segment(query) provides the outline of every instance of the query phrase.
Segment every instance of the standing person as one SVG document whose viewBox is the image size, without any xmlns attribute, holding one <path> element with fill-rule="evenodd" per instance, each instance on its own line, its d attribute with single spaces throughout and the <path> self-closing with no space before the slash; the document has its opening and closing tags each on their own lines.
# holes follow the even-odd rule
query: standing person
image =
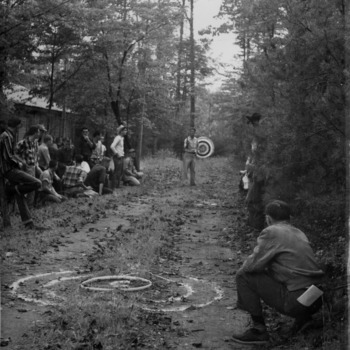
<svg viewBox="0 0 350 350">
<path fill-rule="evenodd" d="M 261 118 L 263 117 L 258 113 L 253 113 L 251 117 L 245 117 L 249 120 L 247 123 L 252 125 L 251 132 L 252 136 L 250 147 L 250 153 L 251 157 L 248 157 L 246 165 L 247 174 L 249 179 L 249 186 L 246 201 L 248 212 L 248 225 L 255 228 L 255 229 L 262 230 L 265 224 L 264 207 L 263 197 L 267 180 L 267 173 L 263 163 L 263 156 L 266 148 L 267 136 L 266 137 L 267 128 L 263 124 Z"/>
<path fill-rule="evenodd" d="M 32 176 L 39 178 L 41 173 L 41 170 L 38 165 L 38 147 L 39 129 L 37 125 L 30 127 L 26 133 L 24 139 L 18 142 L 14 152 L 22 159 L 26 166 L 26 172 Z M 35 194 L 36 193 L 32 192 L 27 194 L 27 202 L 30 207 L 33 207 Z"/>
<path fill-rule="evenodd" d="M 184 140 L 184 144 L 183 167 L 183 181 L 187 180 L 188 176 L 188 169 L 190 169 L 190 183 L 191 187 L 196 185 L 195 180 L 195 162 L 198 150 L 198 138 L 195 137 L 196 128 L 191 128 L 189 132 L 189 136 Z"/>
<path fill-rule="evenodd" d="M 2 220 L 3 226 L 4 228 L 9 227 L 11 227 L 11 222 L 9 212 L 7 195 L 5 189 L 5 181 L 6 181 L 1 171 L 0 172 L 0 192 L 2 195 L 0 197 L 1 208 L 0 209 L 2 216 Z M 3 119 L 0 119 L 0 135 L 6 131 L 7 127 L 7 120 Z M 2 163 L 0 158 L 0 166 L 2 166 Z M 1 140 L 1 136 L 0 136 L 0 140 Z"/>
<path fill-rule="evenodd" d="M 39 166 L 42 171 L 48 169 L 51 158 L 49 150 L 53 141 L 53 137 L 50 135 L 45 135 L 43 139 L 43 141 L 40 145 L 38 149 L 38 162 Z"/>
<path fill-rule="evenodd" d="M 135 155 L 135 149 L 131 149 L 127 152 L 127 156 L 124 160 L 124 170 L 123 179 L 124 183 L 127 183 L 133 186 L 138 186 L 141 184 L 140 181 L 143 177 L 143 173 L 137 171 L 134 163 Z"/>
<path fill-rule="evenodd" d="M 9 185 L 8 190 L 9 195 L 14 194 L 16 199 L 21 218 L 23 223 L 27 229 L 43 229 L 42 227 L 38 227 L 34 225 L 24 194 L 38 190 L 41 186 L 41 181 L 30 175 L 24 171 L 26 167 L 25 163 L 15 154 L 15 136 L 18 130 L 21 120 L 16 118 L 9 120 L 7 129 L 0 135 L 0 168 L 1 176 L 6 179 Z"/>
<path fill-rule="evenodd" d="M 102 135 L 101 138 L 100 143 L 101 141 L 101 152 L 103 158 L 106 154 L 107 149 L 104 143 L 105 141 L 105 136 Z"/>
<path fill-rule="evenodd" d="M 123 125 L 122 125 L 118 127 L 117 131 L 117 135 L 114 139 L 113 142 L 110 147 L 113 155 L 114 167 L 114 172 L 112 176 L 112 180 L 111 183 L 112 189 L 114 189 L 120 187 L 120 183 L 123 175 L 123 171 L 124 149 L 124 137 L 126 136 L 127 132 L 127 128 Z"/>
<path fill-rule="evenodd" d="M 104 157 L 101 162 L 100 164 L 96 164 L 91 170 L 88 174 L 84 182 L 85 185 L 88 186 L 92 187 L 92 189 L 100 195 L 113 193 L 112 189 L 108 188 L 108 179 L 107 170 L 110 162 L 110 158 L 106 157 Z"/>
<path fill-rule="evenodd" d="M 78 148 L 77 153 L 81 154 L 83 157 L 83 161 L 88 162 L 89 164 L 92 153 L 96 146 L 94 142 L 90 139 L 88 127 L 83 127 L 82 132 L 80 139 L 78 143 Z"/>
<path fill-rule="evenodd" d="M 46 136 L 47 131 L 46 127 L 42 124 L 37 124 L 37 125 L 39 129 L 39 133 L 38 144 L 40 145 L 43 141 L 45 134 Z"/>
<path fill-rule="evenodd" d="M 99 164 L 101 161 L 103 157 L 102 150 L 103 150 L 102 147 L 103 146 L 101 140 L 101 132 L 99 131 L 95 131 L 93 135 L 93 140 L 92 140 L 95 145 L 95 147 L 92 152 L 90 159 L 90 163 L 89 164 L 91 169 L 95 164 Z"/>
<path fill-rule="evenodd" d="M 290 333 L 295 333 L 310 324 L 312 315 L 320 308 L 322 301 L 320 295 L 321 291 L 315 295 L 315 299 L 310 301 L 310 305 L 299 299 L 311 285 L 318 286 L 324 274 L 317 264 L 310 244 L 304 233 L 290 224 L 290 209 L 286 202 L 275 200 L 267 205 L 265 209 L 267 227 L 260 234 L 257 240 L 257 246 L 238 271 L 236 276 L 237 292 L 238 298 L 237 307 L 250 313 L 254 326 L 241 334 L 233 334 L 233 341 L 244 344 L 262 344 L 267 342 L 269 338 L 264 321 L 261 300 L 281 313 L 293 317 L 295 321 Z"/>
<path fill-rule="evenodd" d="M 63 176 L 66 166 L 69 166 L 73 164 L 74 159 L 75 155 L 75 151 L 74 147 L 71 143 L 71 140 L 68 138 L 64 138 L 63 141 L 63 146 L 59 149 L 58 154 L 58 166 L 57 173 L 60 178 Z"/>
</svg>

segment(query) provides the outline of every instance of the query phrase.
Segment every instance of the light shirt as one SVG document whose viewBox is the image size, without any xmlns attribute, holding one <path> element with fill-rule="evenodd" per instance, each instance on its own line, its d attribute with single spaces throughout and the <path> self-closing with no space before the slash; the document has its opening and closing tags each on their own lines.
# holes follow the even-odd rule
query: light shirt
<svg viewBox="0 0 350 350">
<path fill-rule="evenodd" d="M 101 161 L 104 155 L 106 148 L 102 143 L 100 140 L 96 143 L 96 146 L 92 152 L 91 159 L 99 162 L 100 161 Z"/>
<path fill-rule="evenodd" d="M 118 155 L 120 157 L 124 157 L 124 137 L 117 135 L 114 139 L 114 140 L 110 147 L 114 155 Z"/>
<path fill-rule="evenodd" d="M 194 137 L 192 139 L 189 135 L 184 141 L 184 146 L 185 152 L 193 153 L 197 153 L 198 145 L 198 138 Z"/>
</svg>

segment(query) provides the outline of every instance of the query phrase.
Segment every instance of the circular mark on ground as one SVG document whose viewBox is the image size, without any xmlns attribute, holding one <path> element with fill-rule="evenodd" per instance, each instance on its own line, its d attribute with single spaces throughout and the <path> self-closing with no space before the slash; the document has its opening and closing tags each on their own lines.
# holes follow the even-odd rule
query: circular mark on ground
<svg viewBox="0 0 350 350">
<path fill-rule="evenodd" d="M 206 280 L 190 277 L 174 278 L 170 279 L 160 276 L 152 274 L 152 281 L 141 277 L 125 275 L 107 276 L 99 276 L 93 277 L 93 275 L 74 271 L 59 271 L 39 274 L 22 278 L 13 283 L 10 287 L 13 295 L 27 302 L 33 302 L 45 306 L 58 304 L 65 300 L 67 296 L 76 293 L 82 298 L 87 295 L 78 291 L 80 290 L 102 292 L 120 291 L 127 292 L 136 292 L 136 298 L 138 307 L 148 311 L 179 312 L 198 308 L 202 308 L 209 305 L 223 297 L 223 290 L 214 282 L 210 282 Z"/>
<path fill-rule="evenodd" d="M 80 286 L 84 289 L 92 291 L 113 291 L 116 289 L 123 291 L 140 291 L 149 288 L 152 284 L 152 282 L 146 279 L 139 277 L 135 276 L 123 275 L 117 275 L 113 276 L 107 276 L 95 277 L 82 282 Z M 108 286 L 98 286 L 102 284 L 105 285 L 105 281 L 109 281 Z"/>
</svg>

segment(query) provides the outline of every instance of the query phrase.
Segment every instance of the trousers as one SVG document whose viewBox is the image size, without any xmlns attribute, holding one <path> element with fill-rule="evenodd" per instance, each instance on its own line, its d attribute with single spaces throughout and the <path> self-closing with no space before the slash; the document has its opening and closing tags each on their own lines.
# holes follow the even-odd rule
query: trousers
<svg viewBox="0 0 350 350">
<path fill-rule="evenodd" d="M 195 171 L 196 155 L 193 153 L 185 152 L 183 156 L 183 180 L 187 180 L 188 176 L 188 168 L 190 171 L 190 183 L 191 185 L 195 185 Z"/>
<path fill-rule="evenodd" d="M 6 173 L 5 177 L 8 181 L 10 186 L 9 189 L 9 194 L 15 194 L 15 196 L 21 218 L 22 222 L 25 224 L 32 222 L 32 218 L 28 206 L 26 198 L 25 199 L 24 194 L 36 191 L 41 188 L 41 181 L 21 170 L 17 169 L 12 169 Z M 15 189 L 16 185 L 19 195 Z"/>
<path fill-rule="evenodd" d="M 124 157 L 119 157 L 118 155 L 114 155 L 113 157 L 114 165 L 114 171 L 112 175 L 111 184 L 111 188 L 113 189 L 118 188 L 120 187 L 120 183 L 122 179 L 124 168 Z"/>
<path fill-rule="evenodd" d="M 305 292 L 306 288 L 293 291 L 288 291 L 285 285 L 274 279 L 267 273 L 247 273 L 239 270 L 236 276 L 237 290 L 238 298 L 237 303 L 237 307 L 248 312 L 253 316 L 263 317 L 261 300 L 263 300 L 266 304 L 275 309 L 282 314 L 295 318 L 305 317 L 318 311 L 322 304 L 322 299 L 321 297 L 313 303 L 310 307 L 306 307 L 298 302 L 297 298 Z"/>
</svg>

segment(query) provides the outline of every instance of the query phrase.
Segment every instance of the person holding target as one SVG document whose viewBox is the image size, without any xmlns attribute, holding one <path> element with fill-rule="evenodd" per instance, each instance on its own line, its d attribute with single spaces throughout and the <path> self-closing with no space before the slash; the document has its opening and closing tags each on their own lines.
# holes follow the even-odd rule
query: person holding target
<svg viewBox="0 0 350 350">
<path fill-rule="evenodd" d="M 191 187 L 196 185 L 195 180 L 195 161 L 197 156 L 198 150 L 198 138 L 195 137 L 196 130 L 195 128 L 191 128 L 189 132 L 189 136 L 184 140 L 184 144 L 183 167 L 183 180 L 186 181 L 188 177 L 188 169 L 190 169 L 190 183 Z"/>
</svg>

